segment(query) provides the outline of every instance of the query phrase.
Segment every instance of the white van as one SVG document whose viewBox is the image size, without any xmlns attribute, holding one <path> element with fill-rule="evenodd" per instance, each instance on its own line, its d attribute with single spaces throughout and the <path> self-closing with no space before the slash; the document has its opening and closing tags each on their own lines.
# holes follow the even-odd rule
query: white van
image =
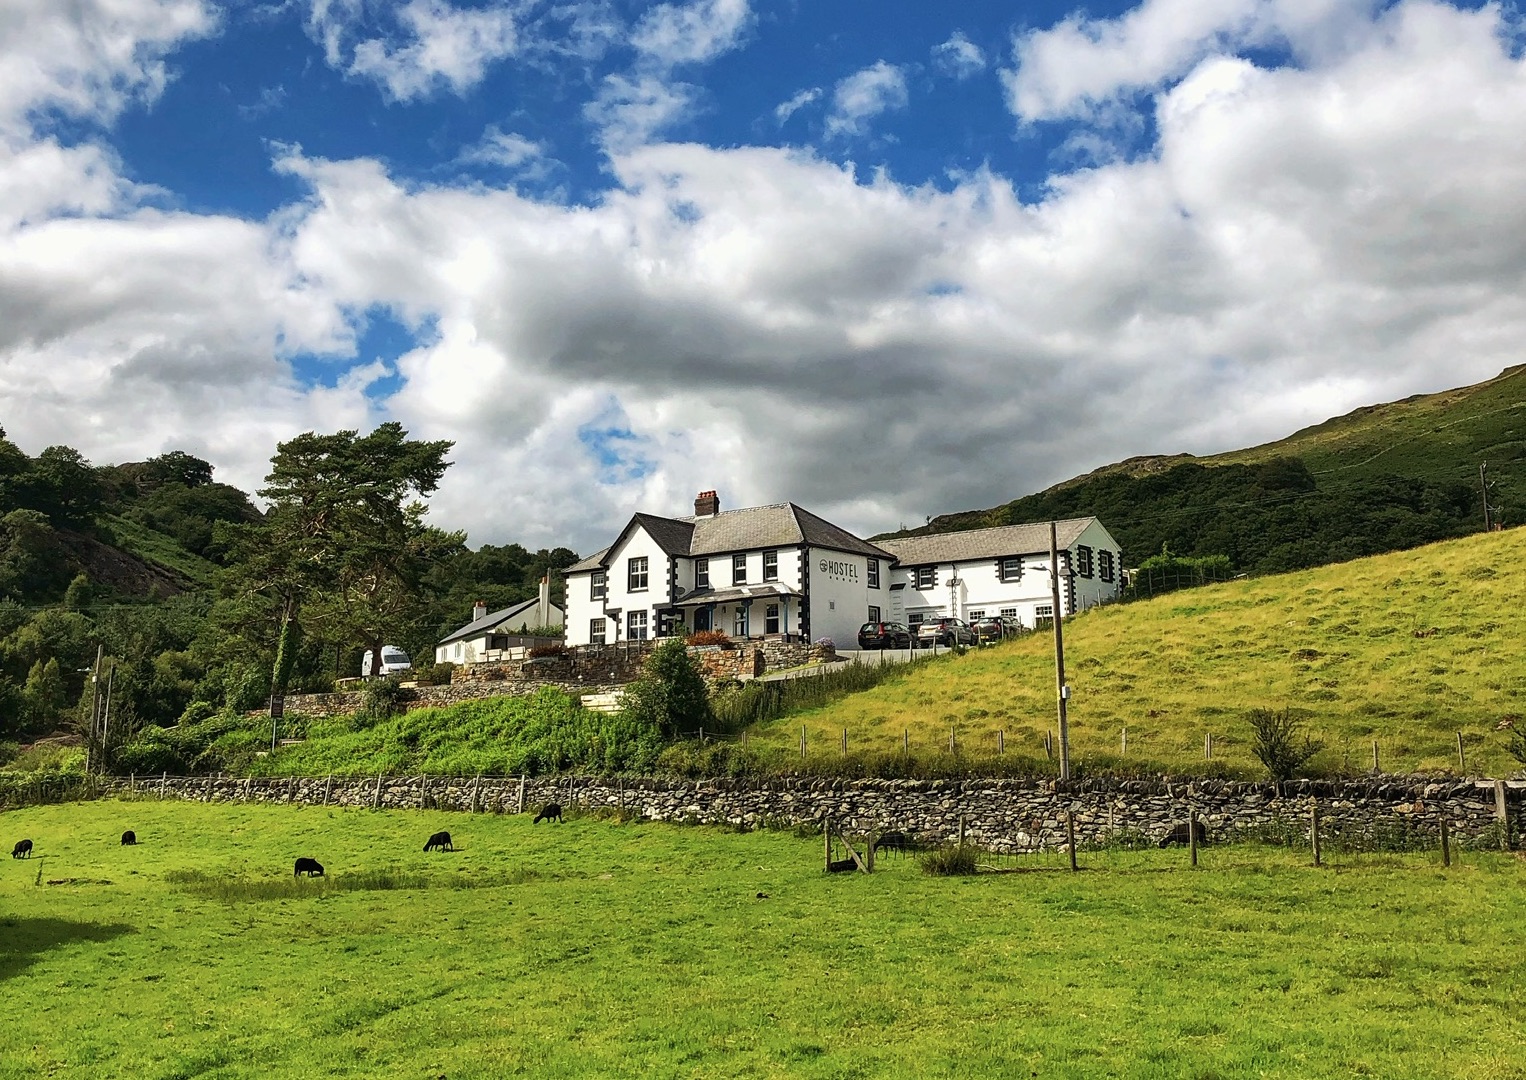
<svg viewBox="0 0 1526 1080">
<path fill-rule="evenodd" d="M 393 645 L 383 645 L 381 652 L 380 676 L 385 676 L 411 670 L 411 661 L 408 655 L 398 647 Z M 360 670 L 361 677 L 370 677 L 372 668 L 372 650 L 366 650 L 363 654 Z"/>
</svg>

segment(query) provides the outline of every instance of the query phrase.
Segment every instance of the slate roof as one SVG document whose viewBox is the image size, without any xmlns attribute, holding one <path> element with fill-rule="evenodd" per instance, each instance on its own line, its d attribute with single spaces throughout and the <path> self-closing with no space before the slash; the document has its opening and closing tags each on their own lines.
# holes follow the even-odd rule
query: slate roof
<svg viewBox="0 0 1526 1080">
<path fill-rule="evenodd" d="M 539 603 L 538 598 L 525 601 L 507 608 L 494 612 L 467 624 L 440 641 L 441 645 L 491 632 L 500 624 L 535 609 Z"/>
<path fill-rule="evenodd" d="M 725 511 L 712 517 L 665 518 L 643 513 L 635 514 L 614 544 L 566 569 L 565 574 L 585 572 L 607 566 L 608 553 L 638 524 L 670 555 L 690 557 L 804 544 L 889 560 L 894 557 L 885 549 L 874 545 L 792 503 L 785 503 Z"/>
<path fill-rule="evenodd" d="M 902 566 L 924 565 L 1033 554 L 1046 554 L 1049 550 L 1049 522 L 1045 522 L 880 540 L 877 545 L 896 557 Z M 1062 550 L 1071 547 L 1096 517 L 1057 521 L 1057 546 Z"/>
</svg>

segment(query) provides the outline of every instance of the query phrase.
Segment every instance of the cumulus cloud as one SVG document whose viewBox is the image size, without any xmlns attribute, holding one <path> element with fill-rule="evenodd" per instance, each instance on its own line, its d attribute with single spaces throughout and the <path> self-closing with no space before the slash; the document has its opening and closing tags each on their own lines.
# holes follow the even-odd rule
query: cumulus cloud
<svg viewBox="0 0 1526 1080">
<path fill-rule="evenodd" d="M 1145 0 L 1142 4 L 1113 19 L 1097 19 L 1074 13 L 1053 28 L 1021 32 L 1014 41 L 1015 67 L 1001 72 L 1012 112 L 1023 120 L 1038 121 L 1090 116 L 1114 98 L 1159 86 L 1182 75 L 1204 57 L 1250 46 L 1280 45 L 1307 59 L 1360 46 L 1370 28 L 1371 0 Z"/>
<path fill-rule="evenodd" d="M 33 210 L 0 223 L 0 421 L 28 449 L 69 441 L 97 460 L 128 460 L 180 445 L 210 458 L 231 481 L 255 486 L 276 441 L 308 428 L 334 430 L 396 417 L 420 437 L 456 439 L 455 462 L 436 501 L 436 519 L 486 540 L 596 548 L 630 509 L 681 513 L 699 488 L 719 487 L 728 506 L 790 498 L 867 531 L 1002 500 L 1128 454 L 1242 446 L 1358 405 L 1488 376 L 1517 361 L 1526 322 L 1526 64 L 1508 48 L 1502 13 L 1403 0 L 1344 47 L 1277 69 L 1217 53 L 1192 64 L 1151 100 L 1158 139 L 1150 154 L 1052 176 L 1035 199 L 989 170 L 918 188 L 797 150 L 662 143 L 643 138 L 671 115 L 668 83 L 626 76 L 609 101 L 653 111 L 610 156 L 611 189 L 571 206 L 505 186 L 417 182 L 369 159 L 327 161 L 286 149 L 277 163 L 304 194 L 265 221 L 149 209 L 105 157 L 34 138 L 0 163 L 0 193 L 20 191 Z M 379 310 L 413 331 L 417 343 L 389 368 L 353 354 L 360 319 Z M 863 122 L 898 98 L 844 82 L 832 103 Z M 316 387 L 294 378 L 291 363 L 329 361 L 335 376 Z M 483 153 L 530 154 L 519 137 L 490 128 Z"/>
<path fill-rule="evenodd" d="M 905 108 L 909 100 L 904 72 L 898 67 L 881 60 L 839 81 L 834 89 L 832 109 L 827 118 L 826 128 L 828 135 L 848 136 L 863 134 L 867 129 L 868 121 L 888 111 Z"/>
<path fill-rule="evenodd" d="M 949 39 L 933 48 L 932 55 L 934 66 L 943 73 L 962 80 L 983 71 L 987 65 L 984 52 L 961 31 L 955 31 Z"/>
<path fill-rule="evenodd" d="M 378 38 L 361 41 L 355 46 L 349 73 L 375 79 L 394 100 L 405 101 L 425 97 L 443 86 L 460 95 L 480 82 L 491 64 L 515 53 L 518 42 L 514 16 L 508 8 L 457 9 L 443 0 L 410 0 L 397 14 L 406 32 L 402 43 Z"/>
<path fill-rule="evenodd" d="M 744 33 L 754 20 L 747 0 L 699 0 L 687 6 L 664 3 L 646 12 L 635 27 L 631 37 L 631 45 L 646 57 L 663 66 L 708 62 L 738 46 Z"/>
</svg>

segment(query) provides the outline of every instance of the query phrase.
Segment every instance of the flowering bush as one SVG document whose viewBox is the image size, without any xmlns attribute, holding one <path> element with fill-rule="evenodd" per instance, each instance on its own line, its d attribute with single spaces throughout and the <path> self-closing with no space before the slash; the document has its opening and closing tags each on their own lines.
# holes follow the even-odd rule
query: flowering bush
<svg viewBox="0 0 1526 1080">
<path fill-rule="evenodd" d="M 688 645 L 695 646 L 713 645 L 727 648 L 731 647 L 732 643 L 728 635 L 721 631 L 713 630 L 700 630 L 690 634 L 687 640 Z"/>
</svg>

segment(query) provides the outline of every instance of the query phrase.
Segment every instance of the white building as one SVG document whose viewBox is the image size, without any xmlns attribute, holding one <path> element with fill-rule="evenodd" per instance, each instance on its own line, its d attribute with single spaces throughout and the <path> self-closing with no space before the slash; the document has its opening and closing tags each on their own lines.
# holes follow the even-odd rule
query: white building
<svg viewBox="0 0 1526 1080">
<path fill-rule="evenodd" d="M 563 626 L 564 610 L 549 601 L 549 581 L 542 579 L 538 599 L 525 601 L 491 613 L 480 602 L 474 606 L 472 620 L 436 644 L 435 663 L 468 664 L 518 658 L 515 654 L 524 650 L 513 645 L 514 636 L 530 628 Z"/>
<path fill-rule="evenodd" d="M 1003 615 L 1016 618 L 1029 627 L 1053 615 L 1049 522 L 882 540 L 877 545 L 895 557 L 886 620 L 915 624 L 946 615 L 970 621 L 986 616 Z M 1056 522 L 1056 537 L 1060 560 L 1062 617 L 1119 597 L 1123 583 L 1121 547 L 1094 516 Z"/>
<path fill-rule="evenodd" d="M 610 546 L 567 569 L 567 644 L 585 646 L 713 628 L 736 638 L 785 637 L 815 640 L 825 637 L 848 649 L 854 647 L 859 626 L 886 602 L 890 554 L 792 503 L 721 512 L 717 494 L 712 491 L 699 494 L 692 517 L 669 518 L 637 513 Z"/>
</svg>

